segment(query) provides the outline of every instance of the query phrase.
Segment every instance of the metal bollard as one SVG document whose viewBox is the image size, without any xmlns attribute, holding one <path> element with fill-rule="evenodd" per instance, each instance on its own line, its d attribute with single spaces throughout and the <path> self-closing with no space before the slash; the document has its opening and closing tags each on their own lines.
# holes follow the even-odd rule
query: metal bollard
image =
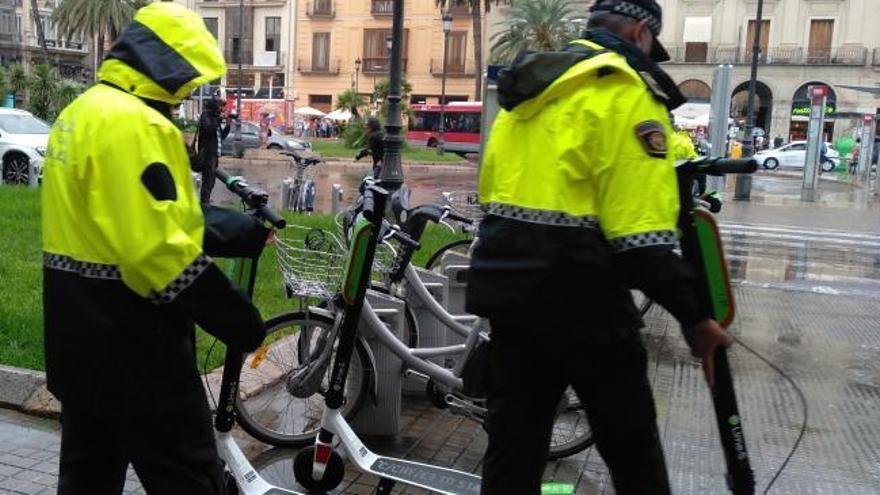
<svg viewBox="0 0 880 495">
<path fill-rule="evenodd" d="M 410 305 L 418 328 L 418 347 L 441 347 L 447 345 L 447 328 L 429 311 L 424 303 L 419 300 L 413 300 Z M 445 306 L 449 292 L 447 277 L 416 266 L 416 271 L 428 290 L 440 304 Z M 405 378 L 403 385 L 403 391 L 409 395 L 424 394 L 426 387 L 426 382 L 422 377 L 413 376 Z M 429 358 L 429 360 L 439 365 L 444 365 L 445 357 Z M 409 346 L 409 342 L 404 342 Z"/>
<path fill-rule="evenodd" d="M 339 212 L 341 207 L 343 194 L 343 190 L 340 184 L 332 184 L 331 189 L 331 213 L 335 215 Z"/>
<path fill-rule="evenodd" d="M 33 161 L 29 159 L 28 166 L 28 187 L 38 187 L 38 179 L 35 167 Z"/>
<path fill-rule="evenodd" d="M 402 361 L 378 340 L 368 325 L 364 324 L 362 319 L 358 332 L 365 338 L 375 360 L 375 377 L 377 388 L 377 400 L 375 404 L 368 398 L 361 407 L 351 423 L 354 430 L 362 435 L 387 437 L 399 434 L 402 390 Z M 398 339 L 402 337 L 404 321 L 404 302 L 396 298 L 370 290 L 367 294 L 367 298 L 374 310 Z"/>
</svg>

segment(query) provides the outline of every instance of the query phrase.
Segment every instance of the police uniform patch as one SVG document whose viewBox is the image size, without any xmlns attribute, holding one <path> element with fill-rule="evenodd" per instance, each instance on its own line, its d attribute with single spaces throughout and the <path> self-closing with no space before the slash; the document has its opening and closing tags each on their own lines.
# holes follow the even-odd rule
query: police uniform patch
<svg viewBox="0 0 880 495">
<path fill-rule="evenodd" d="M 635 130 L 636 135 L 641 144 L 648 155 L 657 158 L 666 158 L 667 154 L 667 139 L 664 128 L 660 122 L 651 120 L 643 122 L 636 125 Z"/>
</svg>

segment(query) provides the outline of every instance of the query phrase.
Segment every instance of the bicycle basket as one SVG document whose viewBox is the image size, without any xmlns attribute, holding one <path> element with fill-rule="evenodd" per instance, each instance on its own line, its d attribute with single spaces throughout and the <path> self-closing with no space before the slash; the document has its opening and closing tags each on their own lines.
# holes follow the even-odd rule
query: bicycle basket
<svg viewBox="0 0 880 495">
<path fill-rule="evenodd" d="M 484 212 L 479 202 L 477 191 L 452 191 L 450 192 L 444 192 L 443 196 L 446 202 L 454 211 L 460 215 L 471 219 L 474 223 L 474 228 L 483 219 Z"/>
<path fill-rule="evenodd" d="M 289 225 L 276 234 L 277 260 L 284 284 L 290 296 L 330 298 L 338 291 L 341 285 L 347 258 L 347 248 L 335 235 L 322 229 L 293 225 Z"/>
</svg>

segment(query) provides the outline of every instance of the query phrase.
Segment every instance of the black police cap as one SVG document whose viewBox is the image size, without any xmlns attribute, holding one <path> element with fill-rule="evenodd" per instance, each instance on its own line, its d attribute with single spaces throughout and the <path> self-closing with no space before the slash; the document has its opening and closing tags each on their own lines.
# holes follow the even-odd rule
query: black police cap
<svg viewBox="0 0 880 495">
<path fill-rule="evenodd" d="M 662 27 L 662 9 L 658 3 L 654 0 L 597 0 L 595 4 L 590 8 L 590 12 L 608 12 L 632 18 L 636 20 L 645 20 L 654 37 L 652 48 L 650 55 L 653 60 L 657 62 L 663 62 L 670 59 L 669 54 L 659 41 L 659 37 Z"/>
</svg>

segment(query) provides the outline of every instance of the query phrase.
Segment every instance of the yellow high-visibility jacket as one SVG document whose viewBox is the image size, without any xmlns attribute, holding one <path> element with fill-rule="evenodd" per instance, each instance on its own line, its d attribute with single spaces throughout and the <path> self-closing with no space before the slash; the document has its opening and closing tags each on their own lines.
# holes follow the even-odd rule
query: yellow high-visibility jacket
<svg viewBox="0 0 880 495">
<path fill-rule="evenodd" d="M 677 243 L 678 185 L 668 138 L 671 134 L 667 103 L 683 99 L 669 78 L 633 46 L 607 33 L 594 36 L 605 43 L 578 39 L 561 52 L 539 53 L 522 58 L 499 79 L 499 101 L 502 107 L 491 129 L 480 170 L 479 201 L 488 214 L 481 224 L 468 278 L 467 311 L 492 318 L 512 318 L 511 324 L 521 325 L 538 308 L 547 308 L 579 325 L 609 328 L 635 326 L 641 323 L 627 287 L 640 287 L 688 325 L 699 320 L 689 280 L 693 273 L 672 250 Z M 655 74 L 668 83 L 659 87 Z M 653 72 L 635 70 L 633 63 Z"/>
<path fill-rule="evenodd" d="M 123 397 L 169 405 L 183 397 L 201 397 L 201 386 L 195 370 L 193 320 L 228 343 L 253 348 L 263 336 L 260 316 L 244 295 L 237 291 L 203 251 L 205 220 L 192 183 L 189 161 L 181 133 L 170 118 L 171 108 L 198 86 L 221 77 L 225 70 L 222 52 L 198 15 L 175 3 L 157 2 L 139 10 L 131 23 L 121 34 L 98 71 L 98 82 L 62 111 L 50 132 L 42 187 L 44 270 L 44 307 L 47 377 L 50 390 L 64 402 L 73 401 L 90 408 Z"/>
</svg>

